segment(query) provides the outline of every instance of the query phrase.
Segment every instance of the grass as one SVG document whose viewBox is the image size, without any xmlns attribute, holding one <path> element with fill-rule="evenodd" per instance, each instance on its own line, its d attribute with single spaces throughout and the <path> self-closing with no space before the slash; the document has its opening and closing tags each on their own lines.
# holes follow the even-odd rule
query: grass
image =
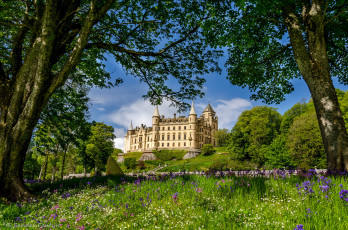
<svg viewBox="0 0 348 230">
<path fill-rule="evenodd" d="M 185 170 L 188 171 L 195 171 L 197 170 L 204 171 L 208 170 L 211 165 L 216 161 L 227 161 L 229 157 L 227 156 L 229 155 L 215 153 L 215 154 L 208 156 L 199 155 L 195 158 L 176 161 L 170 161 L 164 162 L 170 165 L 169 166 L 162 169 L 161 171 L 166 172 L 176 172 Z"/>
<path fill-rule="evenodd" d="M 8 205 L 0 204 L 1 229 L 29 226 L 34 227 L 81 229 L 216 229 L 300 229 L 300 224 L 305 229 L 348 229 L 348 209 L 346 196 L 348 195 L 348 183 L 345 176 L 335 177 L 321 177 L 313 175 L 284 177 L 281 173 L 267 177 L 243 177 L 227 176 L 219 177 L 212 175 L 153 176 L 145 178 L 132 178 L 104 177 L 77 179 L 59 182 L 52 185 L 42 184 L 32 185 L 38 196 L 38 201 L 30 203 L 20 203 Z"/>
</svg>

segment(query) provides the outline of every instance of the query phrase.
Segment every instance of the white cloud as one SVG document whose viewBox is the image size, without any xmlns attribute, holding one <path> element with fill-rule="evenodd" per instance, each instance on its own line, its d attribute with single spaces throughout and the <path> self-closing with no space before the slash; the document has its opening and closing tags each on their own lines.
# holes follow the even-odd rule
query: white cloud
<svg viewBox="0 0 348 230">
<path fill-rule="evenodd" d="M 230 129 L 233 127 L 239 116 L 244 110 L 249 109 L 250 109 L 252 105 L 251 102 L 245 99 L 239 98 L 233 98 L 235 99 L 227 100 L 216 100 L 217 104 L 214 109 L 216 112 L 219 119 L 219 128 L 223 128 Z"/>
<path fill-rule="evenodd" d="M 114 141 L 114 147 L 120 149 L 124 151 L 124 137 L 120 138 L 115 138 Z"/>
<path fill-rule="evenodd" d="M 99 107 L 95 109 L 97 109 L 97 110 L 101 111 L 105 111 L 105 108 Z"/>
<path fill-rule="evenodd" d="M 113 112 L 106 116 L 106 119 L 112 122 L 117 125 L 128 129 L 131 122 L 132 121 L 134 128 L 143 124 L 147 126 L 152 126 L 152 116 L 154 112 L 155 107 L 150 104 L 150 102 L 140 99 L 130 104 L 121 106 L 119 109 Z M 161 116 L 163 115 L 166 117 L 173 117 L 173 115 L 178 110 L 174 107 L 169 107 L 169 102 L 165 101 L 159 108 L 159 112 Z"/>
</svg>

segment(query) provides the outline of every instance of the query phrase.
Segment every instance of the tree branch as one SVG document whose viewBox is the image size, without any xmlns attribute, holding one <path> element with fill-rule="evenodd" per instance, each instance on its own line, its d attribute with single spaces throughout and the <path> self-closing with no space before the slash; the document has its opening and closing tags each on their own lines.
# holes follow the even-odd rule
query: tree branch
<svg viewBox="0 0 348 230">
<path fill-rule="evenodd" d="M 262 64 L 271 60 L 277 56 L 278 54 L 282 53 L 287 49 L 292 46 L 290 45 L 292 44 L 287 44 L 287 45 L 282 47 L 282 49 L 281 49 L 277 52 L 273 54 L 269 57 L 264 58 L 261 62 L 258 63 L 261 64 Z"/>
<path fill-rule="evenodd" d="M 348 10 L 348 7 L 344 8 L 341 12 L 338 13 L 334 16 L 325 22 L 324 21 L 324 26 L 329 23 L 336 19 L 337 18 L 341 15 Z"/>
<path fill-rule="evenodd" d="M 97 47 L 98 48 L 122 52 L 132 55 L 141 56 L 150 56 L 154 57 L 155 56 L 159 56 L 163 54 L 170 49 L 180 43 L 186 40 L 190 35 L 194 33 L 199 29 L 200 25 L 198 24 L 191 30 L 182 38 L 170 44 L 161 50 L 157 52 L 146 52 L 130 50 L 120 46 L 119 43 L 114 44 L 106 43 L 102 42 L 90 43 L 86 45 L 86 49 Z"/>
<path fill-rule="evenodd" d="M 64 83 L 65 80 L 68 76 L 70 72 L 77 64 L 80 59 L 84 49 L 88 41 L 88 38 L 93 26 L 97 23 L 100 18 L 104 16 L 104 15 L 108 10 L 111 6 L 114 0 L 109 0 L 104 6 L 97 10 L 96 4 L 97 0 L 92 0 L 90 4 L 90 8 L 87 15 L 83 25 L 79 33 L 79 36 L 73 49 L 66 62 L 62 68 L 58 73 L 54 75 L 52 84 L 49 90 L 49 95 L 51 95 L 55 90 L 57 88 Z"/>
</svg>

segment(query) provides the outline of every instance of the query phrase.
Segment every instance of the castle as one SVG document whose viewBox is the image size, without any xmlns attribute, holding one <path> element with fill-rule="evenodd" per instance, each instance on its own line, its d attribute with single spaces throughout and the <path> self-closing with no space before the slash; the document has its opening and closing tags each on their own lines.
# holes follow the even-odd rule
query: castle
<svg viewBox="0 0 348 230">
<path fill-rule="evenodd" d="M 216 145 L 214 134 L 218 129 L 218 118 L 215 113 L 210 104 L 205 108 L 201 116 L 198 119 L 194 107 L 193 101 L 192 103 L 190 112 L 188 117 L 182 116 L 176 117 L 175 113 L 173 118 L 166 118 L 162 115 L 161 117 L 157 106 L 156 107 L 152 119 L 152 127 L 146 127 L 144 124 L 139 127 L 133 128 L 132 123 L 126 134 L 124 152 L 145 152 L 154 150 L 169 149 L 199 150 L 205 144 L 209 144 Z"/>
</svg>

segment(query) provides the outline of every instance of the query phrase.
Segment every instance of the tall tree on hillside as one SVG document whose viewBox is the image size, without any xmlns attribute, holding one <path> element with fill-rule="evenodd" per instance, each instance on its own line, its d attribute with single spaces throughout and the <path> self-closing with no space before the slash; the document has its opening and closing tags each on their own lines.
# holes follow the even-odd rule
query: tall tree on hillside
<svg viewBox="0 0 348 230">
<path fill-rule="evenodd" d="M 230 12 L 230 20 L 221 21 L 222 28 L 214 32 L 222 32 L 218 35 L 215 34 L 213 43 L 217 45 L 216 40 L 220 40 L 220 45 L 230 45 L 229 56 L 227 63 L 229 79 L 232 84 L 249 88 L 254 93 L 252 99 L 262 99 L 267 103 L 274 102 L 278 103 L 283 100 L 285 95 L 293 91 L 292 78 L 303 78 L 307 84 L 312 96 L 327 158 L 328 168 L 340 170 L 348 170 L 348 142 L 347 133 L 331 77 L 337 77 L 341 83 L 347 84 L 348 62 L 348 28 L 347 24 L 348 16 L 348 3 L 344 0 L 287 0 L 283 1 L 265 0 L 235 0 Z"/>
<path fill-rule="evenodd" d="M 103 63 L 105 52 L 109 52 L 124 69 L 148 84 L 151 91 L 145 96 L 155 103 L 160 103 L 164 96 L 178 103 L 182 99 L 190 99 L 197 95 L 202 95 L 200 89 L 204 81 L 198 75 L 218 70 L 217 63 L 212 60 L 219 54 L 210 50 L 206 50 L 207 46 L 200 34 L 202 22 L 208 21 L 211 26 L 215 17 L 221 12 L 226 12 L 213 7 L 216 1 L 211 0 L 177 1 L 140 0 L 92 0 L 88 1 L 74 0 L 69 1 L 57 0 L 38 1 L 34 0 L 21 1 L 9 0 L 0 2 L 0 147 L 0 195 L 13 199 L 27 199 L 32 196 L 23 183 L 22 173 L 25 156 L 33 130 L 43 110 L 52 94 L 70 77 L 101 86 L 108 86 L 107 80 L 110 75 L 105 71 Z M 176 79 L 181 86 L 176 92 L 165 84 L 169 77 Z"/>
<path fill-rule="evenodd" d="M 111 126 L 107 126 L 106 124 L 97 122 L 91 129 L 91 135 L 87 143 L 86 148 L 86 153 L 93 159 L 95 168 L 95 172 L 96 174 L 100 174 L 101 169 L 105 166 L 108 158 L 114 151 L 114 144 L 113 139 L 116 138 L 114 134 L 114 128 Z"/>
<path fill-rule="evenodd" d="M 279 133 L 280 126 L 281 120 L 281 115 L 273 108 L 265 106 L 256 106 L 250 110 L 244 111 L 239 117 L 237 122 L 232 130 L 231 135 L 230 151 L 233 157 L 239 160 L 251 160 L 260 165 L 263 165 L 265 160 L 264 155 L 266 146 L 270 145 L 273 140 Z"/>
</svg>

